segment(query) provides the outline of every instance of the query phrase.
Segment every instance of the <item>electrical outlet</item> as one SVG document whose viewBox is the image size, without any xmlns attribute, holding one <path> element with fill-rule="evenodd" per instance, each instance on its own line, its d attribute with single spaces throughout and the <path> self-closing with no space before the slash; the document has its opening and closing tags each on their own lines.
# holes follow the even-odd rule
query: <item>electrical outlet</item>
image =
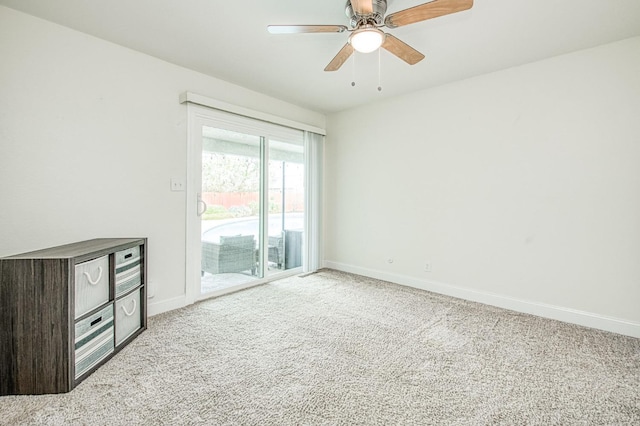
<svg viewBox="0 0 640 426">
<path fill-rule="evenodd" d="M 149 280 L 147 284 L 147 289 L 146 287 L 147 295 L 147 299 L 153 299 L 155 296 L 155 283 L 153 280 Z"/>
<path fill-rule="evenodd" d="M 424 271 L 427 272 L 431 272 L 432 270 L 432 264 L 430 262 L 426 262 L 424 266 Z"/>
</svg>

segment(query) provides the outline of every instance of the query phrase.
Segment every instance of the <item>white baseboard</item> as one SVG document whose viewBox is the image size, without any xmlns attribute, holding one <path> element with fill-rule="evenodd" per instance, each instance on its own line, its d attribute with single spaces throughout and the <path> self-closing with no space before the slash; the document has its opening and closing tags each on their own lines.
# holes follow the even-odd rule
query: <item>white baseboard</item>
<svg viewBox="0 0 640 426">
<path fill-rule="evenodd" d="M 156 302 L 148 301 L 147 312 L 148 310 L 148 316 L 153 316 L 165 312 L 181 308 L 186 306 L 186 300 L 184 295 L 170 299 Z"/>
<path fill-rule="evenodd" d="M 413 277 L 355 266 L 332 261 L 324 261 L 324 267 L 387 281 L 398 284 L 472 301 L 520 312 L 616 333 L 633 337 L 640 338 L 640 323 L 569 308 L 515 298 L 508 296 L 461 287 L 451 285 L 435 281 L 418 279 Z"/>
</svg>

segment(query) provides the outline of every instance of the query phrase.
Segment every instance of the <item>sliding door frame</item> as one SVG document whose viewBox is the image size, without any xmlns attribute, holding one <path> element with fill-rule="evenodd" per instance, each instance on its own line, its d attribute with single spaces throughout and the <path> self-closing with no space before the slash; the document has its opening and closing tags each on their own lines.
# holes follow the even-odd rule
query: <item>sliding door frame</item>
<svg viewBox="0 0 640 426">
<path fill-rule="evenodd" d="M 311 213 L 306 208 L 314 208 L 309 202 L 310 183 L 308 174 L 305 170 L 305 232 L 303 250 L 303 266 L 273 274 L 268 274 L 268 231 L 268 169 L 269 159 L 268 144 L 272 133 L 259 131 L 256 135 L 256 129 L 250 125 L 241 124 L 247 118 L 197 104 L 187 102 L 187 174 L 186 197 L 186 233 L 185 246 L 186 250 L 185 293 L 185 303 L 190 304 L 199 300 L 262 284 L 273 279 L 297 274 L 308 271 L 308 254 L 318 250 L 309 250 L 308 226 L 307 219 Z M 200 276 L 201 242 L 199 237 L 201 226 L 201 220 L 197 210 L 203 205 L 200 201 L 202 162 L 202 126 L 218 127 L 245 133 L 261 137 L 261 164 L 260 203 L 260 267 L 263 273 L 263 277 L 242 285 L 236 286 L 229 290 L 221 290 L 201 295 L 200 286 Z M 287 129 L 277 124 L 277 129 L 272 123 L 264 122 L 265 127 L 271 127 L 281 132 L 294 134 L 304 130 L 291 128 Z M 303 145 L 305 152 L 305 168 L 308 168 L 306 135 L 302 133 Z M 312 216 L 317 217 L 319 212 L 314 212 Z"/>
</svg>

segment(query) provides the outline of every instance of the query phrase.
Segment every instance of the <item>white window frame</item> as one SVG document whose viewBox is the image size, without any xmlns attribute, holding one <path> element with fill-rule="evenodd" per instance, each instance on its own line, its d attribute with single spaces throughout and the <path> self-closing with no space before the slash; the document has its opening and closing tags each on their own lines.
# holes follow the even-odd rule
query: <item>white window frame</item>
<svg viewBox="0 0 640 426">
<path fill-rule="evenodd" d="M 187 144 L 186 226 L 185 301 L 187 305 L 208 297 L 213 297 L 226 292 L 216 292 L 201 296 L 199 291 L 200 279 L 199 269 L 200 253 L 200 241 L 193 238 L 200 233 L 200 216 L 197 215 L 199 194 L 201 190 L 198 186 L 201 171 L 202 125 L 223 127 L 229 130 L 251 134 L 256 134 L 256 120 L 260 120 L 259 127 L 259 135 L 283 141 L 299 138 L 300 131 L 304 131 L 305 161 L 305 235 L 303 243 L 304 261 L 302 267 L 247 283 L 243 288 L 262 284 L 271 280 L 298 273 L 316 270 L 320 266 L 321 228 L 321 195 L 322 143 L 312 144 L 308 132 L 314 133 L 321 138 L 326 132 L 322 129 L 224 103 L 187 92 L 180 97 L 180 101 L 187 104 L 188 125 Z M 266 257 L 266 251 L 261 251 Z M 240 289 L 234 287 L 233 291 Z"/>
</svg>

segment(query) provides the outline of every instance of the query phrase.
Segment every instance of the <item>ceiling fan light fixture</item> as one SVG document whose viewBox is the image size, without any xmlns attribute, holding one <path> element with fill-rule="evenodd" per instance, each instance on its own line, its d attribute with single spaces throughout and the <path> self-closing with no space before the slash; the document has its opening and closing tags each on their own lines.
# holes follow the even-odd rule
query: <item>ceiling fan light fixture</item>
<svg viewBox="0 0 640 426">
<path fill-rule="evenodd" d="M 378 49 L 383 43 L 385 36 L 384 32 L 373 26 L 366 26 L 354 31 L 349 38 L 349 42 L 355 50 L 361 53 L 369 53 Z"/>
</svg>

